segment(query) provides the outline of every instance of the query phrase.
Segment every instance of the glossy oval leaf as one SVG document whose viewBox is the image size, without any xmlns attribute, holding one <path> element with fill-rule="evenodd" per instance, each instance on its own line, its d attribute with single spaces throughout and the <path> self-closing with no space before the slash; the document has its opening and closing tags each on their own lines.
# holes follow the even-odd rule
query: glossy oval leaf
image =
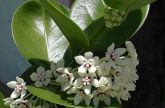
<svg viewBox="0 0 165 108">
<path fill-rule="evenodd" d="M 104 15 L 104 5 L 102 1 L 103 0 L 75 0 L 75 1 L 72 6 L 71 11 L 70 18 L 78 25 L 79 25 L 82 30 L 83 30 L 89 25 L 93 23 L 93 21 L 94 21 L 100 18 Z"/>
<path fill-rule="evenodd" d="M 36 1 L 28 1 L 18 8 L 14 15 L 12 23 L 12 30 L 14 39 L 17 46 L 20 51 L 26 59 L 31 60 L 40 60 L 53 61 L 55 62 L 62 58 L 69 44 L 65 37 L 57 26 L 51 18 L 47 13 L 45 9 Z"/>
<path fill-rule="evenodd" d="M 50 86 L 46 88 L 39 88 L 32 86 L 28 86 L 28 91 L 34 95 L 44 100 L 57 104 L 65 106 L 71 108 L 94 108 L 91 106 L 87 107 L 87 106 L 83 104 L 84 105 L 79 105 L 75 106 L 74 103 L 74 95 L 67 95 L 66 93 L 62 92 L 59 91 L 61 90 L 56 87 L 50 87 Z M 111 107 L 103 107 L 106 108 L 120 108 L 119 104 L 115 101 L 112 101 L 111 103 Z"/>
<path fill-rule="evenodd" d="M 153 2 L 157 0 L 104 0 L 106 4 L 115 9 L 122 10 L 126 10 L 131 11 L 137 9 L 138 9 Z"/>
<path fill-rule="evenodd" d="M 71 47 L 74 48 L 87 48 L 89 44 L 88 40 L 86 36 L 82 30 L 81 30 L 79 26 L 78 26 L 67 16 L 60 11 L 58 7 L 58 2 L 53 2 L 52 4 L 52 0 L 41 0 L 42 5 L 46 8 L 48 13 L 50 14 L 52 18 L 56 23 L 69 42 Z"/>
<path fill-rule="evenodd" d="M 149 6 L 146 6 L 140 9 L 130 12 L 125 20 L 120 26 L 109 29 L 105 27 L 105 21 L 103 17 L 104 13 L 104 6 L 99 4 L 103 0 L 91 0 L 84 2 L 79 2 L 82 0 L 76 0 L 72 7 L 71 14 L 71 19 L 77 23 L 85 32 L 90 42 L 90 50 L 94 51 L 95 52 L 100 52 L 105 51 L 108 46 L 113 42 L 117 44 L 120 44 L 124 42 L 137 32 L 144 22 L 148 14 L 149 8 Z M 94 15 L 92 14 L 100 14 L 93 20 L 91 20 L 90 16 Z M 96 6 L 100 6 L 96 8 L 93 8 L 93 11 L 88 12 L 88 7 L 94 7 Z M 90 3 L 93 1 L 95 3 Z M 98 10 L 103 10 L 101 11 Z"/>
</svg>

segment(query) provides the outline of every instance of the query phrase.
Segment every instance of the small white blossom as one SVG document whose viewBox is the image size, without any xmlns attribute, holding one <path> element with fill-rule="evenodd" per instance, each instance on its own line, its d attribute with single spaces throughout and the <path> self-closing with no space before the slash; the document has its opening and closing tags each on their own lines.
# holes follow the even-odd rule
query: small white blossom
<svg viewBox="0 0 165 108">
<path fill-rule="evenodd" d="M 106 57 L 108 61 L 109 61 L 112 66 L 115 66 L 116 62 L 117 60 L 118 62 L 119 57 L 125 53 L 126 51 L 126 49 L 124 48 L 119 48 L 115 49 L 115 45 L 113 42 L 112 45 L 108 47 L 106 54 Z"/>
<path fill-rule="evenodd" d="M 61 90 L 64 91 L 70 88 L 70 86 L 71 86 L 74 79 L 73 73 L 70 72 L 70 69 L 66 68 L 60 68 L 56 70 L 61 72 L 61 75 L 58 76 L 56 80 L 56 82 L 62 83 L 61 84 Z"/>
<path fill-rule="evenodd" d="M 30 77 L 32 81 L 35 81 L 35 86 L 40 87 L 46 86 L 50 83 L 52 76 L 52 71 L 48 70 L 46 72 L 44 68 L 40 66 L 40 67 L 37 68 L 37 72 L 32 73 Z"/>
<path fill-rule="evenodd" d="M 28 100 L 16 99 L 15 101 L 10 104 L 10 108 L 32 108 L 32 103 L 29 101 Z"/>
<path fill-rule="evenodd" d="M 95 73 L 96 71 L 96 65 L 98 64 L 99 58 L 97 56 L 93 58 L 93 53 L 91 52 L 87 52 L 84 54 L 84 56 L 79 55 L 81 56 L 76 56 L 75 59 L 78 64 L 81 65 L 78 69 L 78 72 L 80 76 L 84 76 L 85 73 L 86 75 L 87 71 L 90 73 Z"/>
<path fill-rule="evenodd" d="M 109 76 L 110 75 L 111 67 L 109 63 L 107 62 L 104 62 L 100 63 L 97 67 L 98 73 L 97 71 L 98 76 Z"/>
<path fill-rule="evenodd" d="M 4 105 L 9 106 L 10 106 L 11 103 L 14 102 L 14 99 L 9 97 L 10 98 L 3 99 L 4 103 L 5 101 Z"/>
<path fill-rule="evenodd" d="M 62 74 L 58 71 L 57 70 L 57 69 L 62 68 L 64 68 L 64 60 L 63 59 L 58 62 L 57 63 L 51 62 L 51 66 L 50 66 L 53 73 L 55 77 L 57 77 Z"/>
<path fill-rule="evenodd" d="M 111 101 L 109 94 L 105 91 L 102 91 L 99 89 L 95 90 L 93 92 L 93 103 L 96 108 L 98 108 L 100 100 L 101 101 L 103 101 L 108 107 L 110 105 Z"/>
<path fill-rule="evenodd" d="M 112 85 L 112 81 L 111 77 L 106 77 L 102 76 L 99 80 L 99 84 L 98 82 L 99 86 L 99 89 L 103 91 L 105 91 L 111 89 Z"/>
<path fill-rule="evenodd" d="M 81 102 L 85 100 L 86 105 L 89 105 L 91 101 L 92 96 L 91 95 L 87 95 L 83 92 L 85 91 L 81 89 L 77 89 L 76 87 L 73 87 L 66 93 L 70 94 L 74 94 L 72 93 L 76 94 L 74 100 L 74 104 L 77 105 L 81 103 Z"/>
<path fill-rule="evenodd" d="M 87 74 L 83 77 L 79 78 L 75 80 L 73 86 L 74 84 L 74 87 L 83 89 L 85 94 L 88 95 L 92 92 L 91 91 L 92 86 L 96 87 L 100 86 L 98 84 L 98 79 L 95 78 Z"/>
<path fill-rule="evenodd" d="M 22 78 L 19 78 L 17 75 L 16 80 L 18 81 L 12 81 L 7 83 L 7 86 L 13 89 L 14 89 L 14 90 L 11 95 L 10 97 L 13 98 L 18 98 L 20 95 L 21 97 L 19 98 L 22 98 L 26 95 L 26 91 L 27 89 L 26 84 Z"/>
<path fill-rule="evenodd" d="M 132 82 L 126 83 L 126 81 L 124 85 L 124 82 L 122 86 L 117 84 L 114 84 L 112 88 L 114 90 L 110 92 L 112 97 L 117 97 L 117 99 L 119 102 L 120 103 L 121 103 L 121 99 L 127 101 L 128 101 L 129 98 L 131 98 L 131 96 L 129 92 L 130 91 L 135 91 L 136 85 Z"/>
</svg>

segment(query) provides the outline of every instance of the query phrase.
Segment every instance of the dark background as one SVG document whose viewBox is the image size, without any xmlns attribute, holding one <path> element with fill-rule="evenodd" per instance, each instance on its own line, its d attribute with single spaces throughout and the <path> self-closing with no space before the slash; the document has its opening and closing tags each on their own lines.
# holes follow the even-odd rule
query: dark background
<svg viewBox="0 0 165 108">
<path fill-rule="evenodd" d="M 149 15 L 145 23 L 139 32 L 131 39 L 135 45 L 139 56 L 140 64 L 138 67 L 138 73 L 140 78 L 137 82 L 137 86 L 136 90 L 133 94 L 132 92 L 132 97 L 130 101 L 128 102 L 124 102 L 123 104 L 123 108 L 165 108 L 165 97 L 165 0 L 157 0 L 157 2 L 153 3 L 150 10 Z"/>
<path fill-rule="evenodd" d="M 165 108 L 165 0 L 157 0 L 157 2 L 153 3 L 150 10 L 149 15 L 145 23 L 138 33 L 132 38 L 131 39 L 135 45 L 139 56 L 140 65 L 138 67 L 138 73 L 140 77 L 138 81 L 137 82 L 137 86 L 136 91 L 132 93 L 132 98 L 127 102 L 123 102 L 122 106 L 124 107 L 122 108 Z M 66 4 L 68 4 L 68 0 L 62 0 L 60 1 L 65 1 Z M 5 91 L 5 87 L 1 87 L 0 88 L 0 89 L 4 89 L 2 90 Z M 0 86 L 2 86 L 2 84 L 0 84 Z"/>
</svg>

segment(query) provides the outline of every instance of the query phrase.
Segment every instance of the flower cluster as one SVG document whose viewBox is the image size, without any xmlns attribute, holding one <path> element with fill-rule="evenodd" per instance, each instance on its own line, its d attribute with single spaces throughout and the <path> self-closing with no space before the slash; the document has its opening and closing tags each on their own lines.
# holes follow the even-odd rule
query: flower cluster
<svg viewBox="0 0 165 108">
<path fill-rule="evenodd" d="M 11 97 L 9 97 L 3 100 L 6 102 L 3 104 L 10 106 L 10 108 L 31 108 L 32 106 L 31 102 L 27 101 L 29 100 L 24 100 L 24 96 L 25 96 L 27 91 L 26 91 L 27 89 L 26 84 L 22 78 L 16 77 L 16 81 L 12 81 L 7 83 L 7 86 L 14 90 L 10 96 Z"/>
<path fill-rule="evenodd" d="M 24 82 L 24 81 L 21 77 L 20 79 L 17 75 L 16 80 L 17 81 L 12 81 L 7 83 L 7 86 L 14 90 L 10 96 L 11 97 L 9 97 L 5 99 L 2 100 L 5 102 L 4 105 L 9 106 L 11 108 L 50 108 L 50 106 L 47 102 L 43 101 L 42 105 L 36 105 L 38 102 L 38 98 L 33 96 L 29 99 L 25 99 L 31 95 L 32 94 L 28 94 L 27 96 L 27 91 L 26 82 Z"/>
<path fill-rule="evenodd" d="M 75 57 L 75 61 L 78 65 L 73 68 L 69 67 L 65 67 L 63 59 L 57 63 L 51 62 L 50 70 L 46 70 L 41 66 L 37 68 L 37 72 L 33 72 L 30 76 L 31 80 L 35 82 L 34 85 L 38 87 L 48 86 L 51 81 L 56 82 L 61 87 L 61 91 L 65 92 L 68 94 L 75 94 L 74 102 L 75 106 L 79 104 L 84 101 L 88 107 L 92 102 L 95 107 L 98 107 L 100 102 L 104 102 L 108 107 L 111 103 L 111 98 L 116 98 L 120 104 L 122 100 L 128 100 L 131 96 L 129 92 L 134 91 L 136 87 L 135 83 L 138 78 L 136 67 L 139 63 L 134 45 L 130 41 L 126 41 L 126 48 L 116 48 L 114 43 L 108 47 L 107 51 L 104 57 L 100 58 L 96 56 L 94 56 L 92 52 L 86 52 L 83 56 L 79 55 Z M 10 108 L 40 108 L 44 107 L 40 105 L 36 107 L 34 107 L 33 103 L 29 101 L 24 98 L 27 89 L 26 84 L 22 78 L 16 77 L 17 81 L 12 81 L 7 84 L 9 87 L 14 89 L 13 93 L 11 94 L 10 98 L 4 99 L 6 105 L 10 105 Z M 44 108 L 49 108 L 49 104 L 45 104 Z"/>
<path fill-rule="evenodd" d="M 64 67 L 64 63 L 61 68 L 60 66 L 56 66 L 52 62 L 53 72 L 56 78 L 56 82 L 60 83 L 61 85 L 61 91 L 65 91 L 69 94 L 76 94 L 74 100 L 74 104 L 77 105 L 81 103 L 83 101 L 85 101 L 86 105 L 90 105 L 91 101 L 92 100 L 93 100 L 93 104 L 96 108 L 97 107 L 99 106 L 99 102 L 102 101 L 107 105 L 110 105 L 111 101 L 111 97 L 115 97 L 118 99 L 119 103 L 121 103 L 121 99 L 124 100 L 128 100 L 131 96 L 129 92 L 130 91 L 134 91 L 136 86 L 135 85 L 136 80 L 138 80 L 138 76 L 136 73 L 136 67 L 138 64 L 137 56 L 136 51 L 132 43 L 128 41 L 127 43 L 126 41 L 126 48 L 119 48 L 115 49 L 115 45 L 113 44 L 108 48 L 105 57 L 99 59 L 97 56 L 93 57 L 93 53 L 91 52 L 87 52 L 83 55 L 85 56 L 80 55 L 75 57 L 75 60 L 78 65 L 81 65 L 77 68 L 73 69 L 69 67 L 69 68 Z"/>
<path fill-rule="evenodd" d="M 105 24 L 107 28 L 112 28 L 118 26 L 122 23 L 126 16 L 126 11 L 122 11 L 116 10 L 110 7 L 106 7 L 108 8 L 105 8 L 105 13 L 104 17 L 105 21 Z"/>
</svg>

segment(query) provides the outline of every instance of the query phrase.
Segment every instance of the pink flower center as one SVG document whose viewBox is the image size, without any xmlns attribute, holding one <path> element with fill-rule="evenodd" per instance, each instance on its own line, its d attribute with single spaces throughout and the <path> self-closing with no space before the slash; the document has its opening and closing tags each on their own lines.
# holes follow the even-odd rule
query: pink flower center
<svg viewBox="0 0 165 108">
<path fill-rule="evenodd" d="M 71 80 L 71 76 L 69 74 L 65 74 L 65 81 L 70 81 Z"/>
<path fill-rule="evenodd" d="M 20 84 L 16 86 L 16 91 L 19 92 L 27 90 L 26 89 L 25 85 L 24 84 Z"/>
<path fill-rule="evenodd" d="M 46 75 L 43 73 L 41 73 L 38 75 L 38 79 L 41 81 L 45 81 L 46 79 Z"/>
<path fill-rule="evenodd" d="M 84 63 L 85 68 L 89 68 L 93 65 L 93 61 L 89 59 L 90 60 L 85 60 Z"/>
<path fill-rule="evenodd" d="M 117 53 L 116 55 L 113 51 L 110 55 L 110 58 L 115 61 L 117 57 Z"/>
<path fill-rule="evenodd" d="M 86 85 L 90 85 L 92 82 L 92 78 L 89 76 L 85 76 L 82 80 L 83 84 Z"/>
</svg>

